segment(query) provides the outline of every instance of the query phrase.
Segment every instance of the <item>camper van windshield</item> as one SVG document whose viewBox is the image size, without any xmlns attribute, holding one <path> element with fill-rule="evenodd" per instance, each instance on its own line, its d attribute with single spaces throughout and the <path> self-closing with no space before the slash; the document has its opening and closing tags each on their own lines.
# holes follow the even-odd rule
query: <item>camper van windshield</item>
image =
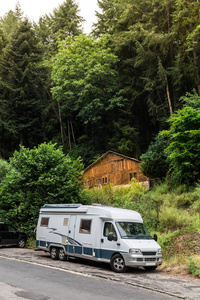
<svg viewBox="0 0 200 300">
<path fill-rule="evenodd" d="M 116 224 L 121 236 L 121 238 L 128 239 L 152 239 L 152 238 L 149 233 L 145 226 L 141 223 L 125 222 L 116 222 Z"/>
</svg>

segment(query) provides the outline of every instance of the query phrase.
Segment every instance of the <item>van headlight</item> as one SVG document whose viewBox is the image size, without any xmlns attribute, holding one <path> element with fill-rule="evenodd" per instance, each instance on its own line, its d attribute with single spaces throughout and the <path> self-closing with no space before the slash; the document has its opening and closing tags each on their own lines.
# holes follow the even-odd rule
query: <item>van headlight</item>
<svg viewBox="0 0 200 300">
<path fill-rule="evenodd" d="M 129 248 L 129 254 L 142 254 L 140 249 L 131 248 L 130 250 Z"/>
<path fill-rule="evenodd" d="M 160 249 L 157 250 L 157 255 L 162 255 L 162 250 Z"/>
</svg>

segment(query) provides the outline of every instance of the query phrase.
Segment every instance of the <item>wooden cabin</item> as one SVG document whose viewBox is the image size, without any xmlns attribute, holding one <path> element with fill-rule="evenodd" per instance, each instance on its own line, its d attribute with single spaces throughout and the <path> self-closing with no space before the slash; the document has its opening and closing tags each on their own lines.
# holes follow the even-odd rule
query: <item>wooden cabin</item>
<svg viewBox="0 0 200 300">
<path fill-rule="evenodd" d="M 85 180 L 84 185 L 89 188 L 94 187 L 102 186 L 111 183 L 116 186 L 121 185 L 125 185 L 130 184 L 130 182 L 133 177 L 137 179 L 139 183 L 143 185 L 148 189 L 149 187 L 149 182 L 148 178 L 143 175 L 139 168 L 140 161 L 134 158 L 129 157 L 112 151 L 108 151 L 97 160 L 89 166 L 84 170 L 84 178 Z"/>
</svg>

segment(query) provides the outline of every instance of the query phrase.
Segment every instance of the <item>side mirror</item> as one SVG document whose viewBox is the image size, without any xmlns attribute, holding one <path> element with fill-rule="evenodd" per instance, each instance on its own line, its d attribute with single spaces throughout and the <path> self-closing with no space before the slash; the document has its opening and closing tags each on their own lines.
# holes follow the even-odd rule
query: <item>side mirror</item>
<svg viewBox="0 0 200 300">
<path fill-rule="evenodd" d="M 110 241 L 112 241 L 114 239 L 113 234 L 113 232 L 110 232 L 108 235 L 107 239 Z"/>
<path fill-rule="evenodd" d="M 157 238 L 158 240 L 157 235 L 157 234 L 154 234 L 153 238 L 157 243 Z"/>
</svg>

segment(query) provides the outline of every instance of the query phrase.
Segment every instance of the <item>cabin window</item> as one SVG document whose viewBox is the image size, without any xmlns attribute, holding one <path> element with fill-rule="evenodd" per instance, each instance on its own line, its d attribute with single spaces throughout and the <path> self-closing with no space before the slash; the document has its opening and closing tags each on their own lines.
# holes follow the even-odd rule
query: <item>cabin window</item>
<svg viewBox="0 0 200 300">
<path fill-rule="evenodd" d="M 102 179 L 102 184 L 106 184 L 108 181 L 107 182 L 107 177 L 103 178 Z"/>
<path fill-rule="evenodd" d="M 96 179 L 96 184 L 99 185 L 101 184 L 101 179 Z"/>
<path fill-rule="evenodd" d="M 87 233 L 87 234 L 91 233 L 91 226 L 92 220 L 85 219 L 81 219 L 80 226 L 80 233 Z"/>
<path fill-rule="evenodd" d="M 104 227 L 103 235 L 106 237 L 108 236 L 111 231 L 113 233 L 113 237 L 114 237 L 116 241 L 117 239 L 117 235 L 114 227 L 112 223 L 110 222 L 105 222 Z"/>
<path fill-rule="evenodd" d="M 48 227 L 49 220 L 50 219 L 46 217 L 42 217 L 40 226 L 47 227 Z"/>
<path fill-rule="evenodd" d="M 69 222 L 69 218 L 64 218 L 63 222 L 63 226 L 68 226 Z"/>
<path fill-rule="evenodd" d="M 138 179 L 137 178 L 137 173 L 135 171 L 134 173 L 130 173 L 130 182 L 132 178 Z"/>
</svg>

